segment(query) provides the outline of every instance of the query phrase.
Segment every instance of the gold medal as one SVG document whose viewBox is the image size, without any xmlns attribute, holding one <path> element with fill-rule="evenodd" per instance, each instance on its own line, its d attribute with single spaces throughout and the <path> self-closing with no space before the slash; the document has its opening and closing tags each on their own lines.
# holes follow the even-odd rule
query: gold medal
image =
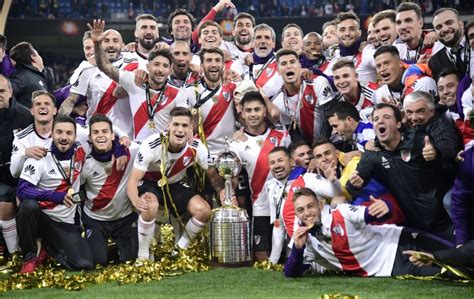
<svg viewBox="0 0 474 299">
<path fill-rule="evenodd" d="M 72 187 L 68 189 L 67 194 L 67 195 L 72 196 L 74 194 L 74 190 Z"/>
<path fill-rule="evenodd" d="M 280 219 L 276 219 L 274 222 L 274 227 L 279 228 L 280 226 Z"/>
<path fill-rule="evenodd" d="M 168 177 L 164 176 L 158 181 L 158 186 L 160 187 L 164 187 L 167 183 L 167 178 Z"/>
<path fill-rule="evenodd" d="M 156 128 L 156 124 L 153 120 L 149 120 L 148 125 L 149 129 L 154 129 Z"/>
</svg>

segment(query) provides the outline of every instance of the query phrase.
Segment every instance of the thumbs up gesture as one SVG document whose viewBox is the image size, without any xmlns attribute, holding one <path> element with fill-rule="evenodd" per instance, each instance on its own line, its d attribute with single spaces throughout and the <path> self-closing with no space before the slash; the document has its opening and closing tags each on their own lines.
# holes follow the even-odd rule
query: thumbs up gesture
<svg viewBox="0 0 474 299">
<path fill-rule="evenodd" d="M 426 161 L 431 161 L 436 159 L 437 155 L 436 149 L 434 147 L 431 143 L 429 137 L 430 136 L 425 136 L 424 142 L 424 146 L 422 152 L 423 157 L 425 160 Z"/>
</svg>

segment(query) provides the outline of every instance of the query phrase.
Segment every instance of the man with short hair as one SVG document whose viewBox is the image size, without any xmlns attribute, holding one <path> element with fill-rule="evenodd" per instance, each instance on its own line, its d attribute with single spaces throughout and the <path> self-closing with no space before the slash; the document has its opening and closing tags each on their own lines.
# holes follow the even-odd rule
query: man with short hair
<svg viewBox="0 0 474 299">
<path fill-rule="evenodd" d="M 145 69 L 148 62 L 148 56 L 154 49 L 157 43 L 159 43 L 160 38 L 159 33 L 157 19 L 153 15 L 149 14 L 139 14 L 135 19 L 135 29 L 134 34 L 136 41 L 136 48 L 134 53 L 130 53 L 130 55 L 127 55 L 127 59 L 131 59 L 138 60 L 138 65 L 139 69 Z M 131 63 L 128 60 L 127 63 Z"/>
<path fill-rule="evenodd" d="M 371 140 L 375 140 L 375 134 L 371 123 L 362 121 L 358 111 L 353 105 L 347 102 L 337 102 L 329 113 L 328 116 L 328 121 L 334 132 L 342 137 L 347 142 L 352 145 L 352 149 L 364 152 L 366 143 Z"/>
<path fill-rule="evenodd" d="M 127 157 L 127 162 L 124 169 L 117 170 L 114 156 L 115 152 L 124 150 L 122 146 L 116 140 L 111 120 L 103 115 L 98 114 L 91 117 L 89 121 L 90 139 L 92 146 L 91 154 L 86 158 L 80 177 L 81 184 L 84 188 L 87 199 L 84 203 L 83 209 L 82 220 L 86 233 L 86 238 L 91 250 L 94 264 L 106 265 L 109 259 L 108 254 L 108 241 L 110 237 L 117 245 L 119 261 L 124 262 L 135 259 L 137 255 L 138 246 L 136 224 L 137 216 L 134 212 L 126 191 L 127 181 L 132 169 L 133 163 L 128 162 L 134 160 L 138 150 L 138 146 L 134 144 L 128 149 L 124 149 Z"/>
<path fill-rule="evenodd" d="M 86 158 L 84 150 L 80 145 L 75 143 L 76 135 L 76 125 L 73 119 L 67 116 L 59 116 L 55 119 L 52 129 L 52 137 L 53 141 L 50 149 L 44 157 L 38 160 L 30 158 L 26 161 L 18 184 L 17 193 L 20 202 L 16 218 L 18 225 L 18 234 L 23 257 L 23 265 L 19 273 L 32 273 L 38 265 L 44 263 L 46 257 L 43 253 L 37 256 L 37 238 L 41 237 L 46 246 L 48 253 L 64 266 L 73 270 L 92 269 L 93 265 L 91 252 L 86 240 L 81 237 L 82 229 L 76 218 L 77 206 L 82 200 L 80 194 L 80 181 L 79 177 Z"/>
<path fill-rule="evenodd" d="M 375 37 L 381 46 L 385 46 L 392 45 L 395 41 L 397 37 L 396 24 L 396 11 L 391 9 L 385 10 L 379 12 L 374 15 L 371 21 L 374 27 L 374 33 Z"/>
<path fill-rule="evenodd" d="M 431 232 L 449 239 L 453 238 L 449 219 L 442 205 L 442 198 L 448 190 L 444 183 L 445 177 L 439 176 L 440 160 L 431 160 L 426 156 L 427 150 L 425 141 L 426 133 L 422 132 L 416 134 L 413 139 L 401 133 L 402 120 L 401 111 L 393 105 L 382 103 L 374 106 L 373 119 L 374 129 L 380 149 L 379 151 L 367 151 L 363 154 L 356 171 L 352 175 L 346 185 L 347 190 L 354 196 L 358 194 L 371 178 L 375 178 L 393 193 L 406 217 L 405 225 Z"/>
<path fill-rule="evenodd" d="M 459 79 L 457 71 L 453 69 L 448 69 L 441 72 L 438 77 L 438 82 L 437 82 L 439 98 L 439 104 L 446 108 L 446 116 L 454 121 L 459 120 L 460 116 L 458 110 L 457 99 L 457 92 L 459 84 L 460 79 Z"/>
<path fill-rule="evenodd" d="M 93 114 L 103 114 L 110 118 L 114 123 L 116 127 L 132 138 L 133 136 L 132 115 L 130 109 L 129 98 L 126 93 L 121 93 L 120 90 L 123 90 L 116 81 L 111 78 L 99 68 L 97 54 L 94 55 L 98 67 L 91 67 L 82 72 L 72 86 L 68 97 L 61 105 L 59 112 L 61 114 L 70 115 L 74 107 L 81 97 L 87 97 L 88 108 L 86 118 L 90 118 Z M 137 69 L 139 64 L 136 59 L 132 62 L 122 55 L 123 41 L 121 34 L 117 30 L 109 29 L 104 34 L 103 41 L 100 45 L 101 51 L 104 51 L 107 60 L 115 68 L 130 71 Z M 91 32 L 90 38 L 92 42 L 95 42 Z M 145 39 L 141 39 L 146 46 Z"/>
<path fill-rule="evenodd" d="M 276 44 L 276 35 L 274 29 L 268 25 L 263 23 L 254 27 L 253 38 L 252 42 L 254 51 L 252 55 L 252 64 L 250 62 L 248 76 L 244 79 L 249 79 L 253 81 L 257 88 L 260 88 L 267 97 L 271 99 L 276 95 L 283 82 L 281 75 L 277 72 L 277 63 L 275 57 L 274 49 Z"/>
<path fill-rule="evenodd" d="M 138 259 L 148 259 L 150 255 L 149 248 L 155 227 L 155 221 L 159 206 L 164 206 L 174 217 L 178 218 L 184 213 L 189 212 L 191 216 L 184 229 L 184 233 L 177 242 L 178 249 L 187 249 L 195 238 L 203 229 L 210 216 L 211 209 L 207 202 L 193 189 L 185 179 L 186 175 L 186 169 L 196 164 L 204 170 L 216 192 L 223 198 L 224 194 L 224 185 L 216 170 L 209 166 L 209 153 L 202 141 L 196 140 L 188 142 L 192 129 L 192 121 L 193 117 L 188 109 L 183 107 L 175 107 L 170 113 L 167 133 L 154 134 L 143 140 L 133 166 L 127 186 L 127 194 L 135 208 L 139 211 L 140 215 L 138 221 Z"/>
<path fill-rule="evenodd" d="M 31 98 L 33 91 L 40 90 L 52 91 L 53 85 L 53 75 L 45 68 L 42 57 L 40 55 L 29 42 L 20 42 L 13 47 L 10 51 L 10 57 L 15 63 L 15 72 L 10 75 L 10 79 L 15 97 L 19 103 L 31 109 Z"/>
<path fill-rule="evenodd" d="M 437 89 L 436 82 L 428 75 L 430 71 L 423 69 L 423 65 L 415 65 L 409 66 L 401 61 L 398 50 L 395 46 L 381 46 L 376 51 L 374 55 L 376 64 L 377 73 L 383 84 L 375 91 L 374 98 L 374 103 L 389 103 L 400 108 L 402 107 L 404 96 L 418 90 L 427 92 L 433 95 L 437 96 Z"/>
<path fill-rule="evenodd" d="M 323 74 L 329 64 L 329 60 L 324 56 L 323 50 L 323 46 L 322 37 L 318 33 L 314 32 L 310 32 L 304 36 L 303 41 L 303 52 L 299 55 L 300 61 L 302 68 L 306 68 L 310 70 L 315 74 Z"/>
<path fill-rule="evenodd" d="M 325 109 L 333 99 L 332 89 L 327 79 L 323 76 L 313 75 L 312 81 L 306 81 L 301 78 L 301 66 L 296 52 L 292 50 L 282 49 L 277 52 L 276 57 L 279 75 L 283 78 L 283 85 L 279 92 L 275 96 L 272 101 L 274 105 L 278 107 L 280 113 L 279 122 L 289 130 L 292 135 L 292 140 L 303 139 L 308 143 L 323 136 L 330 134 L 328 126 L 325 120 Z"/>
<path fill-rule="evenodd" d="M 233 28 L 232 35 L 234 40 L 232 42 L 224 41 L 222 45 L 232 56 L 237 57 L 244 68 L 244 72 L 248 72 L 247 67 L 245 64 L 245 57 L 253 53 L 253 46 L 252 42 L 253 38 L 253 31 L 256 24 L 255 19 L 251 14 L 244 12 L 240 12 L 234 17 L 233 22 Z"/>
<path fill-rule="evenodd" d="M 269 203 L 264 191 L 265 183 L 271 179 L 270 169 L 268 162 L 268 154 L 274 147 L 281 146 L 288 146 L 290 142 L 290 138 L 287 132 L 269 128 L 265 120 L 267 112 L 266 103 L 262 96 L 259 92 L 251 91 L 245 94 L 241 100 L 242 110 L 242 116 L 245 122 L 244 134 L 239 139 L 232 142 L 230 148 L 240 156 L 242 160 L 247 162 L 243 165 L 248 173 L 249 181 L 249 185 L 251 190 L 253 223 L 253 238 L 254 258 L 260 261 L 268 259 L 271 247 L 271 237 L 270 210 Z"/>
<path fill-rule="evenodd" d="M 19 250 L 17 232 L 15 219 L 16 205 L 16 187 L 18 182 L 12 175 L 10 171 L 11 156 L 14 147 L 12 143 L 14 139 L 14 134 L 28 126 L 32 121 L 31 114 L 27 108 L 16 102 L 10 82 L 4 75 L 0 75 L 0 230 L 7 247 L 3 252 L 7 251 L 11 254 Z"/>
<path fill-rule="evenodd" d="M 288 149 L 291 159 L 294 163 L 295 168 L 296 167 L 302 167 L 307 169 L 311 161 L 313 155 L 312 154 L 312 150 L 308 144 L 303 140 L 298 140 L 300 141 L 295 141 L 291 143 Z"/>
<path fill-rule="evenodd" d="M 334 95 L 337 101 L 344 101 L 349 103 L 356 107 L 363 119 L 368 119 L 367 115 L 370 115 L 373 104 L 374 91 L 379 87 L 376 83 L 370 82 L 365 85 L 360 83 L 358 80 L 359 77 L 354 64 L 351 60 L 341 59 L 332 66 L 334 84 L 338 92 Z"/>
<path fill-rule="evenodd" d="M 128 93 L 130 100 L 128 104 L 133 116 L 127 124 L 129 128 L 133 120 L 133 135 L 135 140 L 143 140 L 152 134 L 166 131 L 169 116 L 169 112 L 176 106 L 188 107 L 188 105 L 184 91 L 168 83 L 168 77 L 171 72 L 171 66 L 173 59 L 169 50 L 165 49 L 160 49 L 150 53 L 147 67 L 148 71 L 148 82 L 143 86 L 136 86 L 134 74 L 124 70 L 117 69 L 110 61 L 106 59 L 106 55 L 102 48 L 102 43 L 108 35 L 102 32 L 105 25 L 104 21 L 99 20 L 94 22 L 91 32 L 95 47 L 95 55 L 98 68 L 102 72 L 112 80 L 119 83 Z"/>
<path fill-rule="evenodd" d="M 335 50 L 337 49 L 338 43 L 338 39 L 336 34 L 337 28 L 336 24 L 336 20 L 332 20 L 323 24 L 322 29 L 322 39 L 323 43 L 324 55 L 330 60 L 335 57 L 334 56 Z"/>
<path fill-rule="evenodd" d="M 292 50 L 298 53 L 299 56 L 302 52 L 303 42 L 303 37 L 304 35 L 302 30 L 301 27 L 294 23 L 290 23 L 285 26 L 282 31 L 281 38 L 281 44 L 283 49 L 287 49 Z"/>
<path fill-rule="evenodd" d="M 429 266 L 417 267 L 411 264 L 403 254 L 404 250 L 414 248 L 421 245 L 427 248 L 431 246 L 436 247 L 432 244 L 419 244 L 409 230 L 393 225 L 376 226 L 370 224 L 383 219 L 391 214 L 392 209 L 384 200 L 376 199 L 369 207 L 344 204 L 333 206 L 326 205 L 320 201 L 314 192 L 308 188 L 302 188 L 296 191 L 293 199 L 295 212 L 301 224 L 293 235 L 294 245 L 284 271 L 286 277 L 295 277 L 302 276 L 306 270 L 310 269 L 320 273 L 331 270 L 362 277 L 371 276 L 383 277 L 407 274 L 422 276 L 431 276 L 440 272 L 439 268 Z M 448 248 L 443 243 L 439 242 L 438 246 Z"/>
<path fill-rule="evenodd" d="M 398 48 L 400 59 L 406 63 L 411 64 L 417 63 L 423 56 L 430 56 L 432 51 L 433 45 L 424 45 L 423 20 L 421 8 L 418 4 L 411 2 L 404 2 L 399 4 L 396 10 L 396 29 L 398 34 L 398 38 L 393 45 Z"/>
<path fill-rule="evenodd" d="M 448 69 L 456 69 L 458 76 L 462 76 L 468 71 L 469 51 L 467 45 L 467 41 L 464 35 L 464 23 L 456 9 L 452 8 L 439 8 L 433 15 L 433 26 L 439 42 L 441 45 L 435 49 L 434 48 L 429 61 L 429 66 L 433 73 L 433 77 L 436 81 L 442 71 Z"/>
</svg>

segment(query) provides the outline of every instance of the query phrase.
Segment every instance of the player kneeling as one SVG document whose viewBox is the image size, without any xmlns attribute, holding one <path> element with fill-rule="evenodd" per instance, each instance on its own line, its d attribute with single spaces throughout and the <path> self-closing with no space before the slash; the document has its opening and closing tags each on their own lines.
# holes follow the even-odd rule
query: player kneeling
<svg viewBox="0 0 474 299">
<path fill-rule="evenodd" d="M 208 166 L 209 153 L 206 147 L 198 140 L 193 140 L 191 146 L 188 142 L 189 137 L 192 136 L 192 116 L 189 110 L 178 106 L 170 112 L 170 118 L 168 126 L 168 132 L 161 134 L 154 134 L 144 140 L 136 157 L 128 184 L 127 190 L 129 198 L 140 214 L 138 221 L 138 238 L 139 244 L 138 259 L 149 259 L 149 247 L 155 227 L 156 216 L 160 205 L 168 209 L 174 217 L 178 217 L 187 211 L 192 218 L 186 224 L 184 233 L 178 241 L 177 246 L 182 249 L 186 249 L 190 246 L 191 242 L 204 227 L 210 216 L 211 209 L 206 201 L 184 181 L 186 174 L 186 169 L 196 164 L 205 170 L 215 190 L 223 197 L 224 185 L 214 168 Z"/>
</svg>

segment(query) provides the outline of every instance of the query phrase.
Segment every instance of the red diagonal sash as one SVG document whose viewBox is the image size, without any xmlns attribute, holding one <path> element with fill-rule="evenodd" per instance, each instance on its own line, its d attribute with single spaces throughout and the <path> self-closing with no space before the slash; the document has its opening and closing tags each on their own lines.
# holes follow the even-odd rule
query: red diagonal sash
<svg viewBox="0 0 474 299">
<path fill-rule="evenodd" d="M 93 199 L 93 205 L 91 210 L 94 211 L 102 209 L 108 205 L 114 198 L 117 190 L 119 186 L 126 168 L 129 162 L 130 158 L 130 153 L 128 149 L 126 149 L 127 159 L 127 163 L 125 166 L 124 170 L 119 170 L 121 171 L 116 170 L 115 163 L 112 166 L 112 172 L 106 179 L 96 198 Z"/>
<path fill-rule="evenodd" d="M 317 104 L 318 99 L 312 84 L 302 83 L 306 85 L 301 99 L 299 100 L 303 103 L 300 106 L 300 129 L 302 133 L 306 140 L 312 141 L 314 137 L 315 115 L 315 107 Z"/>
<path fill-rule="evenodd" d="M 332 248 L 335 255 L 338 259 L 341 265 L 343 270 L 351 273 L 358 276 L 368 276 L 367 272 L 361 267 L 356 258 L 352 252 L 350 248 L 349 240 L 344 218 L 338 209 L 332 211 L 331 235 L 332 243 Z"/>
<path fill-rule="evenodd" d="M 250 184 L 252 192 L 252 198 L 253 202 L 255 202 L 263 188 L 269 172 L 268 159 L 268 154 L 274 147 L 279 145 L 283 137 L 284 133 L 272 129 L 269 134 L 265 140 L 258 156 L 254 172 Z M 275 144 L 271 142 L 271 138 L 276 138 L 277 142 Z"/>
<path fill-rule="evenodd" d="M 117 86 L 118 86 L 117 82 L 113 81 L 111 83 L 99 101 L 96 110 L 93 114 L 101 114 L 106 115 L 113 107 L 117 101 L 119 99 L 112 95 L 114 91 Z M 125 72 L 126 71 L 132 71 L 138 68 L 138 63 L 131 63 L 124 67 Z"/>
<path fill-rule="evenodd" d="M 305 182 L 303 176 L 300 176 L 292 182 L 291 186 L 289 190 L 287 198 L 283 207 L 283 219 L 285 226 L 285 228 L 289 236 L 292 237 L 294 231 L 295 221 L 295 211 L 293 202 L 293 198 L 295 190 L 305 187 Z"/>
<path fill-rule="evenodd" d="M 262 71 L 256 81 L 255 84 L 257 87 L 263 87 L 277 72 L 277 64 L 275 59 L 272 63 L 271 63 L 263 70 Z"/>
<path fill-rule="evenodd" d="M 203 123 L 204 132 L 206 137 L 210 136 L 216 127 L 222 120 L 229 106 L 233 101 L 233 92 L 236 86 L 235 84 L 230 83 L 223 86 L 221 91 L 218 97 L 217 103 L 214 103 Z M 211 99 L 206 102 L 213 101 Z"/>
<path fill-rule="evenodd" d="M 172 177 L 178 174 L 190 166 L 194 164 L 194 160 L 196 155 L 196 153 L 194 149 L 188 146 L 188 147 L 184 153 L 180 157 L 171 167 L 168 171 L 168 177 Z"/>
</svg>

